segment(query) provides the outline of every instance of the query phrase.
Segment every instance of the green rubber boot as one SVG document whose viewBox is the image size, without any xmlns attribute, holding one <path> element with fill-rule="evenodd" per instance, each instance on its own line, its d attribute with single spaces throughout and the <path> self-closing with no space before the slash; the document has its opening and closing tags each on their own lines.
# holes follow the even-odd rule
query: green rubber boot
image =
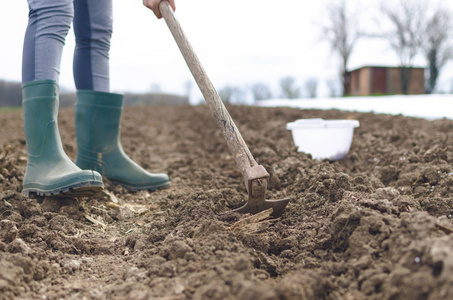
<svg viewBox="0 0 453 300">
<path fill-rule="evenodd" d="M 73 163 L 63 150 L 57 123 L 57 119 L 59 104 L 59 89 L 57 83 L 51 80 L 41 80 L 27 83 L 22 87 L 24 126 L 27 149 L 27 164 L 22 193 L 26 196 L 36 195 L 41 196 L 61 195 L 73 197 L 89 196 L 102 191 L 103 187 L 102 177 L 99 173 L 88 170 L 83 171 Z"/>
<path fill-rule="evenodd" d="M 76 108 L 76 131 L 78 150 L 76 163 L 79 167 L 92 169 L 97 171 L 110 180 L 112 183 L 121 185 L 132 191 L 145 190 L 154 190 L 166 188 L 170 185 L 170 180 L 167 174 L 161 173 L 156 174 L 150 173 L 145 170 L 128 157 L 123 150 L 120 139 L 120 128 L 123 100 L 123 95 L 109 93 L 86 90 L 81 90 L 77 92 Z"/>
</svg>

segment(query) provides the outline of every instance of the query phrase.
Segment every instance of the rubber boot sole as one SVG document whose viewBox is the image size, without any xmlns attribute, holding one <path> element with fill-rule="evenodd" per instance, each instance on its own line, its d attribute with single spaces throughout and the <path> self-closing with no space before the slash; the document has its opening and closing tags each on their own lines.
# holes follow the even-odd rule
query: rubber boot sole
<svg viewBox="0 0 453 300">
<path fill-rule="evenodd" d="M 154 191 L 158 190 L 162 190 L 170 187 L 170 182 L 167 182 L 160 184 L 149 186 L 139 186 L 141 187 L 133 186 L 129 185 L 123 182 L 110 179 L 109 179 L 112 184 L 116 185 L 120 185 L 133 192 L 144 190 L 147 190 L 151 192 Z"/>
<path fill-rule="evenodd" d="M 35 188 L 32 187 L 23 189 L 22 194 L 27 197 L 31 198 L 34 196 L 43 196 L 66 197 L 88 197 L 96 195 L 103 191 L 103 183 L 94 181 L 95 182 L 86 182 L 75 184 L 68 186 L 55 189 L 51 189 Z"/>
</svg>

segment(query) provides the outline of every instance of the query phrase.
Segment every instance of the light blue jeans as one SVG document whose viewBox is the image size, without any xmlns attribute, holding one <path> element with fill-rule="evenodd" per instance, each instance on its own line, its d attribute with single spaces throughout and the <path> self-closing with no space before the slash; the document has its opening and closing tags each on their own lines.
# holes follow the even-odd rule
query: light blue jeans
<svg viewBox="0 0 453 300">
<path fill-rule="evenodd" d="M 52 80 L 59 81 L 60 68 L 62 53 L 66 37 L 72 22 L 76 39 L 76 45 L 74 55 L 73 68 L 75 84 L 77 89 L 90 90 L 105 92 L 110 92 L 109 73 L 109 54 L 112 31 L 112 0 L 28 0 L 29 8 L 29 19 L 24 41 L 22 69 L 22 83 L 38 80 Z"/>
</svg>

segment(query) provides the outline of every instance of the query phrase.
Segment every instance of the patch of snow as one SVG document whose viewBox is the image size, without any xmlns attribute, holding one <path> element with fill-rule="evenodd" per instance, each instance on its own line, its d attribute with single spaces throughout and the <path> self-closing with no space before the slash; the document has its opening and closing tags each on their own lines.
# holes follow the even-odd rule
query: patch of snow
<svg viewBox="0 0 453 300">
<path fill-rule="evenodd" d="M 347 111 L 370 112 L 397 115 L 399 114 L 410 117 L 417 117 L 432 120 L 445 118 L 453 120 L 453 95 L 449 94 L 433 94 L 431 95 L 397 95 L 391 96 L 359 97 L 334 98 L 274 99 L 258 101 L 254 105 L 265 107 L 290 107 L 304 109 L 317 109 L 326 110 L 335 109 Z"/>
</svg>

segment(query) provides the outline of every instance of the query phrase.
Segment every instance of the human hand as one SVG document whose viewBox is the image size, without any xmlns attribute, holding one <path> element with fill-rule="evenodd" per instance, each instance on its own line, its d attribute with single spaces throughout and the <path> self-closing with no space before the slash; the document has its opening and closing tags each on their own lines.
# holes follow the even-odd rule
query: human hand
<svg viewBox="0 0 453 300">
<path fill-rule="evenodd" d="M 143 0 L 143 5 L 152 10 L 158 19 L 161 19 L 162 17 L 162 16 L 159 9 L 159 3 L 162 1 L 168 1 L 174 11 L 176 10 L 175 1 L 176 0 Z"/>
</svg>

